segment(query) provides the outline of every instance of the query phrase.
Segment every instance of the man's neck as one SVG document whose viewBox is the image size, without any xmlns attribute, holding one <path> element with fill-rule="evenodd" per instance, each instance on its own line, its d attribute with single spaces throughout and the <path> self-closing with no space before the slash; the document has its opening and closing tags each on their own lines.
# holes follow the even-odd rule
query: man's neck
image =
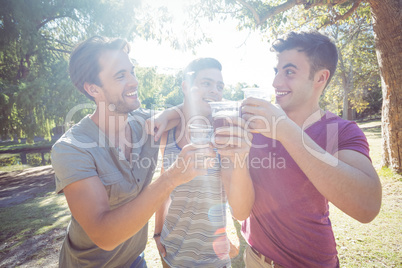
<svg viewBox="0 0 402 268">
<path fill-rule="evenodd" d="M 190 107 L 189 103 L 184 100 L 183 104 L 183 108 L 182 109 L 185 121 L 186 122 L 187 122 L 194 116 L 195 116 L 194 108 Z"/>
<path fill-rule="evenodd" d="M 112 140 L 117 139 L 126 133 L 128 124 L 127 122 L 128 114 L 119 114 L 114 112 L 106 111 L 108 110 L 102 111 L 97 107 L 96 111 L 89 118 L 98 126 L 100 130 L 102 130 L 107 137 Z"/>
<path fill-rule="evenodd" d="M 192 108 L 188 103 L 184 101 L 182 109 L 183 113 L 184 120 L 182 120 L 179 124 L 176 129 L 176 133 L 175 137 L 176 141 L 180 147 L 182 147 L 190 142 L 189 133 L 187 133 L 187 128 L 189 123 L 192 124 L 205 124 L 206 120 L 203 118 L 204 116 L 201 115 L 195 111 L 193 106 Z M 211 122 L 212 118 L 211 116 L 207 117 L 208 116 L 205 116 L 206 119 Z M 176 138 L 181 137 L 180 141 Z M 197 116 L 200 120 L 195 119 Z M 181 135 L 183 132 L 183 130 L 185 135 Z"/>
<path fill-rule="evenodd" d="M 300 127 L 303 129 L 305 129 L 321 119 L 322 116 L 324 116 L 325 112 L 318 106 L 311 109 L 304 111 L 294 111 L 286 112 L 287 116 L 293 121 Z"/>
<path fill-rule="evenodd" d="M 187 125 L 190 121 L 190 124 L 205 124 L 206 122 L 206 120 L 211 122 L 212 118 L 211 115 L 203 115 L 198 111 L 189 103 L 184 100 L 182 109 L 185 121 L 185 122 Z M 198 118 L 199 120 L 196 119 Z"/>
</svg>

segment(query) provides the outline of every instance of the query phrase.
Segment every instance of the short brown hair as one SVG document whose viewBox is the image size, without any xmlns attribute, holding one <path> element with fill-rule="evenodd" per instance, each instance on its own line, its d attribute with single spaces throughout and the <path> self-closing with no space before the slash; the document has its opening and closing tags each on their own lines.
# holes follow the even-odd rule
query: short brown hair
<svg viewBox="0 0 402 268">
<path fill-rule="evenodd" d="M 216 69 L 220 71 L 222 71 L 222 67 L 221 63 L 217 60 L 213 58 L 198 58 L 189 63 L 183 72 L 183 81 L 187 80 L 188 81 L 192 84 L 197 75 L 199 71 L 206 69 Z"/>
<path fill-rule="evenodd" d="M 312 79 L 317 71 L 324 69 L 328 69 L 330 71 L 330 75 L 328 80 L 326 86 L 328 85 L 335 72 L 337 66 L 338 58 L 338 54 L 337 49 L 334 43 L 326 36 L 316 31 L 310 32 L 299 32 L 301 33 L 292 32 L 288 33 L 284 38 L 277 39 L 272 46 L 272 50 L 278 53 L 280 53 L 285 50 L 298 49 L 298 51 L 305 53 L 309 59 L 310 63 L 310 79 Z"/>
<path fill-rule="evenodd" d="M 84 88 L 84 83 L 95 84 L 99 86 L 102 86 L 99 76 L 100 70 L 99 59 L 102 53 L 108 50 L 122 50 L 128 54 L 130 51 L 130 47 L 127 41 L 123 39 L 111 39 L 101 36 L 94 36 L 80 43 L 75 47 L 70 56 L 69 67 L 69 71 L 70 77 L 73 83 L 78 90 L 90 99 L 93 100 L 92 96 L 87 93 Z"/>
</svg>

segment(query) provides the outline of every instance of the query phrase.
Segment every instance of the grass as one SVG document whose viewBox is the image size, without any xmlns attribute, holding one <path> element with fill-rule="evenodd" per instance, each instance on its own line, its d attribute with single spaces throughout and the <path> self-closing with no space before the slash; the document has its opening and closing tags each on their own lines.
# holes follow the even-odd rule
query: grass
<svg viewBox="0 0 402 268">
<path fill-rule="evenodd" d="M 402 267 L 402 177 L 393 173 L 389 169 L 380 167 L 381 155 L 381 133 L 379 120 L 360 124 L 367 137 L 371 151 L 370 155 L 380 177 L 383 187 L 383 198 L 381 211 L 375 220 L 368 224 L 362 224 L 347 216 L 331 204 L 330 215 L 333 226 L 341 267 Z M 17 247 L 25 240 L 35 234 L 45 233 L 58 228 L 66 228 L 69 218 L 69 211 L 64 196 L 51 193 L 28 200 L 22 204 L 7 208 L 0 208 L 0 243 L 14 243 L 13 247 Z M 239 232 L 240 224 L 229 217 L 227 232 L 232 242 L 240 247 L 240 253 L 232 261 L 232 267 L 244 267 L 242 256 L 245 244 Z M 154 242 L 152 238 L 154 230 L 154 216 L 149 221 L 148 243 L 145 252 L 145 257 L 149 267 L 161 267 L 160 258 Z M 39 268 L 44 265 L 46 254 L 42 252 L 32 258 L 36 259 Z M 5 252 L 0 244 L 0 258 Z"/>
<path fill-rule="evenodd" d="M 30 167 L 32 166 L 26 165 L 19 164 L 9 165 L 9 159 L 15 158 L 19 158 L 19 154 L 14 154 L 6 153 L 4 154 L 0 154 L 0 172 L 9 172 L 22 170 Z M 7 165 L 3 166 L 3 162 L 7 162 Z"/>
<path fill-rule="evenodd" d="M 0 230 L 0 240 L 4 241 L 8 240 L 9 242 L 16 241 L 21 242 L 29 236 L 43 234 L 54 228 L 62 228 L 66 227 L 70 218 L 70 213 L 66 202 L 64 196 L 50 192 L 43 196 L 37 197 L 21 204 L 5 208 L 1 208 L 0 217 L 1 221 Z"/>
<path fill-rule="evenodd" d="M 341 267 L 401 267 L 402 263 L 401 245 L 402 237 L 402 227 L 401 223 L 402 209 L 402 186 L 401 188 L 402 177 L 394 174 L 388 169 L 383 168 L 379 173 L 381 177 L 383 192 L 382 208 L 378 216 L 370 224 L 361 224 L 349 217 L 334 206 L 331 206 L 331 217 L 334 231 L 338 246 L 338 250 Z"/>
<path fill-rule="evenodd" d="M 6 153 L 4 154 L 0 154 L 0 160 L 16 156 L 19 154 L 14 154 Z"/>
<path fill-rule="evenodd" d="M 19 165 L 4 166 L 0 166 L 0 172 L 8 172 L 17 171 L 21 171 L 28 168 L 29 168 L 33 167 L 29 165 L 21 165 L 23 164 Z"/>
<path fill-rule="evenodd" d="M 40 141 L 36 142 L 33 144 L 20 143 L 14 142 L 1 142 L 0 145 L 0 154 L 1 152 L 2 151 L 11 150 L 25 148 L 38 148 L 52 146 L 54 143 L 54 141 L 49 141 L 43 140 L 45 141 Z"/>
<path fill-rule="evenodd" d="M 49 192 L 40 194 L 36 197 L 18 205 L 4 208 L 0 208 L 0 267 L 17 267 L 21 264 L 32 261 L 35 265 L 31 263 L 25 267 L 48 267 L 49 256 L 53 255 L 54 263 L 58 258 L 60 247 L 54 245 L 59 245 L 64 238 L 62 234 L 65 232 L 68 223 L 70 219 L 70 213 L 65 198 L 61 195 L 57 195 L 53 192 Z"/>
</svg>

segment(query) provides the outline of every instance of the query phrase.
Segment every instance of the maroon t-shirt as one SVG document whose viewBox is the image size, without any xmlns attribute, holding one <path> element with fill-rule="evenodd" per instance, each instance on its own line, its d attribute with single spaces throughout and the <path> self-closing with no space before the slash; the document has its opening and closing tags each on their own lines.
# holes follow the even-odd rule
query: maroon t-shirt
<svg viewBox="0 0 402 268">
<path fill-rule="evenodd" d="M 249 157 L 249 167 L 255 190 L 255 202 L 250 217 L 242 223 L 242 233 L 248 243 L 259 252 L 286 267 L 338 267 L 338 261 L 335 240 L 330 222 L 328 200 L 320 194 L 298 166 L 280 142 L 266 137 L 260 134 L 255 134 Z M 331 154 L 341 150 L 353 150 L 369 157 L 369 147 L 365 136 L 356 123 L 344 120 L 328 111 L 321 119 L 309 127 L 305 132 L 320 146 Z"/>
</svg>

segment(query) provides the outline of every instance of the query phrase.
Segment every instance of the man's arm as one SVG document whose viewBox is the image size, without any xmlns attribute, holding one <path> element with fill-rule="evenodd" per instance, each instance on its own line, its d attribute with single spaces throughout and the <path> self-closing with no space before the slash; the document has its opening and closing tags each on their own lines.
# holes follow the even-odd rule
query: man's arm
<svg viewBox="0 0 402 268">
<path fill-rule="evenodd" d="M 197 176 L 206 174 L 206 170 L 195 168 L 195 154 L 202 153 L 209 157 L 214 157 L 214 151 L 208 148 L 197 149 L 190 145 L 184 147 L 179 156 L 182 158 L 182 162 L 174 165 L 161 175 L 155 182 L 144 188 L 136 198 L 129 202 L 115 209 L 111 210 L 108 203 L 108 198 L 106 190 L 99 177 L 93 176 L 70 184 L 63 189 L 71 212 L 74 217 L 79 223 L 94 243 L 104 250 L 111 250 L 137 233 L 148 221 L 153 214 L 168 197 L 171 191 L 177 186 L 188 181 Z"/>
<path fill-rule="evenodd" d="M 71 212 L 74 217 L 84 229 L 87 234 L 96 245 L 105 250 L 113 250 L 115 247 L 134 235 L 147 223 L 149 219 L 167 197 L 174 186 L 172 182 L 162 176 L 157 181 L 144 189 L 138 197 L 114 210 L 109 209 L 108 197 L 104 186 L 98 177 L 92 177 L 75 182 L 64 188 L 64 192 Z"/>
<path fill-rule="evenodd" d="M 218 152 L 221 158 L 221 178 L 227 195 L 228 201 L 232 209 L 232 213 L 235 218 L 239 220 L 244 220 L 249 217 L 255 198 L 255 194 L 253 184 L 248 169 L 248 156 L 251 144 L 252 136 L 251 134 L 244 130 L 244 121 L 240 118 L 234 118 L 231 120 L 235 125 L 231 127 L 225 127 L 217 129 L 215 138 L 215 142 L 218 148 Z"/>
<path fill-rule="evenodd" d="M 367 223 L 373 220 L 379 212 L 381 206 L 382 192 L 381 184 L 377 174 L 369 159 L 361 153 L 350 150 L 341 150 L 335 156 L 328 154 L 319 146 L 306 134 L 301 138 L 303 134 L 301 128 L 292 123 L 287 135 L 280 140 L 294 160 L 321 194 L 341 210 L 350 216 L 363 223 Z M 312 155 L 306 148 L 320 153 L 323 158 L 318 158 Z M 331 165 L 327 163 L 338 163 L 335 165 Z"/>
<path fill-rule="evenodd" d="M 241 221 L 247 219 L 249 216 L 254 203 L 255 195 L 252 181 L 249 174 L 246 162 L 245 168 L 241 168 L 237 165 L 221 170 L 221 174 L 224 187 L 227 195 L 228 201 L 232 209 L 232 213 L 234 218 Z"/>
<path fill-rule="evenodd" d="M 161 239 L 160 235 L 162 231 L 164 223 L 170 204 L 170 198 L 168 197 L 162 204 L 155 214 L 155 224 L 154 235 L 155 233 L 154 239 L 157 246 L 159 252 L 161 256 L 165 257 L 166 255 L 166 251 L 160 240 Z"/>
<path fill-rule="evenodd" d="M 183 120 L 184 122 L 184 116 L 182 110 L 183 104 L 169 108 L 151 117 L 146 120 L 146 128 L 147 134 L 154 136 L 156 142 L 162 136 L 164 132 L 169 130 L 173 128 L 179 124 Z"/>
<path fill-rule="evenodd" d="M 254 117 L 249 123 L 249 127 L 253 129 L 259 129 L 262 135 L 279 140 L 284 146 L 294 160 L 320 193 L 332 203 L 345 213 L 359 221 L 365 223 L 369 222 L 374 219 L 379 212 L 381 206 L 382 190 L 379 178 L 374 168 L 368 158 L 362 154 L 351 150 L 341 150 L 335 156 L 327 153 L 308 136 L 297 124 L 287 117 L 283 110 L 270 103 L 260 100 L 249 98 L 243 102 L 243 118 L 249 120 Z M 316 152 L 320 157 L 313 156 L 312 151 Z M 272 128 L 267 130 L 267 124 Z M 262 118 L 257 120 L 255 116 Z M 266 132 L 262 131 L 264 128 Z"/>
<path fill-rule="evenodd" d="M 154 238 L 157 248 L 161 256 L 165 257 L 166 255 L 166 251 L 160 240 L 161 239 L 160 235 L 162 231 L 164 223 L 171 201 L 170 197 L 168 197 L 162 204 L 155 214 L 155 219 Z M 167 141 L 168 132 L 166 132 L 162 135 L 161 139 L 160 148 L 160 155 L 164 156 L 164 149 L 166 145 Z M 161 170 L 161 174 L 165 173 L 163 161 L 164 157 L 163 157 L 162 156 Z"/>
</svg>

